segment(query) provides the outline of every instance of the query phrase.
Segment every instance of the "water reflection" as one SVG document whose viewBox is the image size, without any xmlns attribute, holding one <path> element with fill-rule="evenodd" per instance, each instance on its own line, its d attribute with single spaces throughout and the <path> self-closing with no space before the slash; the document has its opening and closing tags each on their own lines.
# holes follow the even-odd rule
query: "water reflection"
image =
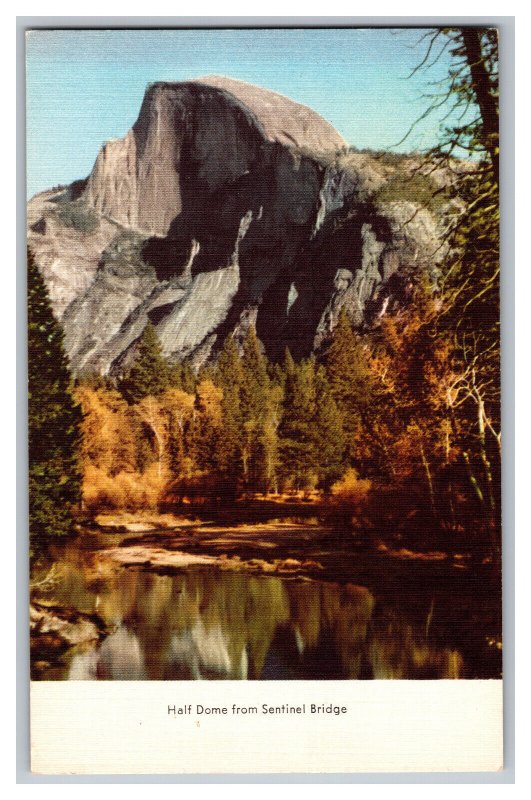
<svg viewBox="0 0 531 800">
<path fill-rule="evenodd" d="M 378 603 L 367 588 L 214 571 L 189 571 L 173 576 L 162 576 L 146 571 L 123 568 L 71 547 L 59 564 L 60 579 L 51 590 L 39 590 L 39 599 L 86 613 L 96 613 L 104 622 L 109 633 L 101 640 L 72 647 L 50 662 L 44 654 L 34 653 L 33 678 L 38 679 L 103 680 L 270 679 L 463 678 L 464 663 L 457 649 L 433 644 L 423 625 L 405 618 L 396 608 Z"/>
</svg>

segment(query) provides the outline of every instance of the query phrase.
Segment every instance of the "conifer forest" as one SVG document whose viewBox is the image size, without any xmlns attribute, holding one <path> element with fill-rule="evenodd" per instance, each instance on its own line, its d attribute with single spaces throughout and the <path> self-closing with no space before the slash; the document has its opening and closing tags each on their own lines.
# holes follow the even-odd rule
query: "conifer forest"
<svg viewBox="0 0 531 800">
<path fill-rule="evenodd" d="M 183 211 L 165 240 L 157 233 L 125 255 L 109 245 L 100 258 L 93 286 L 151 283 L 144 313 L 130 304 L 115 339 L 103 339 L 107 317 L 98 317 L 96 329 L 78 346 L 88 303 L 81 294 L 62 312 L 38 243 L 60 224 L 72 241 L 92 242 L 118 215 L 97 206 L 98 165 L 83 187 L 82 202 L 72 193 L 60 220 L 53 208 L 28 240 L 29 529 L 31 573 L 32 678 L 41 679 L 473 678 L 501 676 L 501 505 L 500 294 L 497 32 L 494 29 L 440 28 L 422 32 L 416 71 L 427 71 L 440 50 L 450 65 L 446 80 L 426 95 L 425 115 L 447 108 L 436 145 L 424 152 L 342 154 L 324 165 L 301 148 L 294 174 L 339 175 L 338 159 L 367 164 L 388 181 L 367 198 L 350 200 L 299 243 L 292 279 L 265 287 L 254 306 L 249 299 L 260 279 L 245 264 L 266 250 L 252 227 L 263 223 L 268 210 L 238 216 L 234 244 L 216 292 L 239 271 L 239 288 L 213 338 L 210 332 L 185 352 L 171 349 L 173 299 L 197 273 L 163 273 L 186 225 L 194 225 L 190 262 L 206 264 L 201 279 L 207 293 L 213 271 L 208 259 L 223 261 L 215 223 Z M 367 250 L 403 260 L 382 288 L 361 302 L 351 286 L 322 300 L 325 268 L 331 262 L 336 287 L 356 270 L 344 260 L 358 234 Z M 411 243 L 426 219 L 437 219 L 437 239 L 430 255 Z M 277 299 L 293 282 L 283 323 L 274 322 Z M 237 202 L 256 191 L 242 171 Z M 197 143 L 187 181 L 201 181 Z M 119 339 L 127 342 L 106 368 L 98 368 Z M 406 235 L 385 220 L 403 212 Z M 87 357 L 92 342 L 102 342 L 96 357 Z M 202 311 L 190 323 L 198 338 Z M 245 288 L 245 314 L 236 305 Z"/>
</svg>

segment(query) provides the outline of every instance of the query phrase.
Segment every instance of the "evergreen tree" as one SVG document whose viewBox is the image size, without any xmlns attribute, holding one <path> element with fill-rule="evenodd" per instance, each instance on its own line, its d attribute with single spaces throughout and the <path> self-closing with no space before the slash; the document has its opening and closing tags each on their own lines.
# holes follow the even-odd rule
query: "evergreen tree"
<svg viewBox="0 0 531 800">
<path fill-rule="evenodd" d="M 256 329 L 251 325 L 244 342 L 242 362 L 243 372 L 243 377 L 241 391 L 242 408 L 246 421 L 263 421 L 267 406 L 267 395 L 269 387 L 269 379 L 267 367 L 267 360 L 262 351 L 260 342 L 256 334 Z"/>
<path fill-rule="evenodd" d="M 331 391 L 324 368 L 322 366 L 317 369 L 315 380 L 316 406 L 312 427 L 314 446 L 317 457 L 319 478 L 323 488 L 328 489 L 334 481 L 338 479 L 342 473 L 344 464 L 345 438 L 341 416 Z"/>
<path fill-rule="evenodd" d="M 288 348 L 286 348 L 285 351 L 283 363 L 274 362 L 270 365 L 269 372 L 271 382 L 277 386 L 281 392 L 283 401 L 288 376 L 293 375 L 296 369 L 295 362 Z"/>
<path fill-rule="evenodd" d="M 281 420 L 282 412 L 283 389 L 279 383 L 272 383 L 269 390 L 267 414 L 264 423 L 262 439 L 263 469 L 263 488 L 268 492 L 272 491 L 278 494 L 278 464 L 279 466 L 278 428 Z"/>
<path fill-rule="evenodd" d="M 284 400 L 284 412 L 278 433 L 281 458 L 281 470 L 283 477 L 292 482 L 297 489 L 306 488 L 316 483 L 317 456 L 314 423 L 316 407 L 315 362 L 313 358 L 295 365 L 288 352 L 286 359 L 286 378 Z"/>
<path fill-rule="evenodd" d="M 129 403 L 133 404 L 148 396 L 156 396 L 161 394 L 168 388 L 170 379 L 168 365 L 162 354 L 161 346 L 153 324 L 149 320 L 139 340 L 134 363 L 126 376 L 120 385 L 120 390 Z"/>
<path fill-rule="evenodd" d="M 67 357 L 64 350 L 62 330 L 53 316 L 47 291 L 32 254 L 28 250 L 28 370 L 29 486 L 29 521 L 32 553 L 49 537 L 68 534 L 72 529 L 71 507 L 81 498 L 81 480 L 78 462 L 80 435 L 81 411 L 72 394 L 72 384 Z"/>
<path fill-rule="evenodd" d="M 285 385 L 286 379 L 294 374 L 296 370 L 296 366 L 293 358 L 289 349 L 286 347 L 283 368 L 283 385 Z"/>
<path fill-rule="evenodd" d="M 348 454 L 351 460 L 355 460 L 356 444 L 356 434 L 363 422 L 363 418 L 370 403 L 370 388 L 369 373 L 364 353 L 354 333 L 346 310 L 342 308 L 340 313 L 338 322 L 333 334 L 333 338 L 326 357 L 326 372 L 331 392 L 341 416 L 344 431 L 346 435 Z"/>
<path fill-rule="evenodd" d="M 168 366 L 168 384 L 170 387 L 180 389 L 188 394 L 194 394 L 195 392 L 197 382 L 197 378 L 192 366 L 188 363 L 184 362 L 177 362 Z"/>
<path fill-rule="evenodd" d="M 252 325 L 247 334 L 244 344 L 242 362 L 243 375 L 240 396 L 243 432 L 242 455 L 242 464 L 244 481 L 248 487 L 254 490 L 264 488 L 266 481 L 268 455 L 266 451 L 264 435 L 269 406 L 269 397 L 270 383 L 267 367 L 267 360 L 262 351 L 255 329 Z"/>
<path fill-rule="evenodd" d="M 170 387 L 182 390 L 183 388 L 183 365 L 181 362 L 177 362 L 168 366 L 168 383 Z"/>
<path fill-rule="evenodd" d="M 195 402 L 195 412 L 192 427 L 194 442 L 194 453 L 197 466 L 201 471 L 212 475 L 216 473 L 220 440 L 222 435 L 222 419 L 221 404 L 223 395 L 222 390 L 207 378 L 198 383 Z"/>
<path fill-rule="evenodd" d="M 163 398 L 168 415 L 168 432 L 169 436 L 168 447 L 168 464 L 170 472 L 174 479 L 188 475 L 193 470 L 192 454 L 188 452 L 185 446 L 194 415 L 195 397 L 178 388 L 170 388 L 165 394 Z"/>
<path fill-rule="evenodd" d="M 197 380 L 196 375 L 192 366 L 188 363 L 184 363 L 182 370 L 182 389 L 189 394 L 193 394 L 196 388 Z"/>
<path fill-rule="evenodd" d="M 241 387 L 243 379 L 243 368 L 238 349 L 232 336 L 228 336 L 220 353 L 217 366 L 217 379 L 223 394 L 221 406 L 222 412 L 222 426 L 223 432 L 218 444 L 217 460 L 219 472 L 223 475 L 226 482 L 235 487 L 241 478 L 242 463 L 241 450 L 243 431 L 243 424 L 241 406 Z"/>
</svg>

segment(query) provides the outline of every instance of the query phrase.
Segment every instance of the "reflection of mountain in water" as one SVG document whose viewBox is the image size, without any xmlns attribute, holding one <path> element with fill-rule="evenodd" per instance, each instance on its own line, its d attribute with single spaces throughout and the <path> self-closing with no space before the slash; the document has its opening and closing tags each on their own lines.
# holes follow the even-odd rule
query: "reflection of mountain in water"
<svg viewBox="0 0 531 800">
<path fill-rule="evenodd" d="M 431 644 L 425 625 L 409 623 L 392 607 L 382 606 L 366 588 L 305 581 L 289 581 L 274 577 L 261 577 L 210 570 L 167 576 L 121 568 L 99 561 L 93 563 L 89 555 L 79 552 L 61 565 L 63 578 L 54 591 L 53 602 L 88 613 L 97 612 L 112 631 L 103 641 L 73 648 L 63 656 L 64 664 L 39 674 L 40 678 L 87 680 L 250 679 L 272 679 L 457 678 L 463 675 L 463 659 L 455 649 Z"/>
</svg>

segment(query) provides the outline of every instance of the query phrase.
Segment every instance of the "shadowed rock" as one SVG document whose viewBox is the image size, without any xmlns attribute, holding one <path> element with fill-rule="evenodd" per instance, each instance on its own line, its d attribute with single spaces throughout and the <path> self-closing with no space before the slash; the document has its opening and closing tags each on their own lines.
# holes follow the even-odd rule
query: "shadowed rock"
<svg viewBox="0 0 531 800">
<path fill-rule="evenodd" d="M 360 328 L 389 306 L 394 275 L 406 276 L 394 285 L 400 295 L 409 274 L 441 258 L 438 223 L 431 212 L 405 201 L 378 203 L 377 194 L 398 169 L 367 154 L 352 153 L 332 126 L 315 112 L 279 94 L 229 78 L 212 76 L 182 83 L 158 83 L 148 86 L 137 121 L 125 137 L 104 144 L 87 179 L 31 199 L 28 210 L 29 242 L 46 281 L 56 315 L 62 319 L 66 345 L 74 371 L 124 372 L 148 319 L 156 326 L 164 354 L 171 360 L 188 359 L 198 366 L 214 354 L 230 332 L 240 340 L 253 322 L 270 358 L 281 358 L 286 346 L 298 358 L 323 345 L 343 305 Z"/>
</svg>

